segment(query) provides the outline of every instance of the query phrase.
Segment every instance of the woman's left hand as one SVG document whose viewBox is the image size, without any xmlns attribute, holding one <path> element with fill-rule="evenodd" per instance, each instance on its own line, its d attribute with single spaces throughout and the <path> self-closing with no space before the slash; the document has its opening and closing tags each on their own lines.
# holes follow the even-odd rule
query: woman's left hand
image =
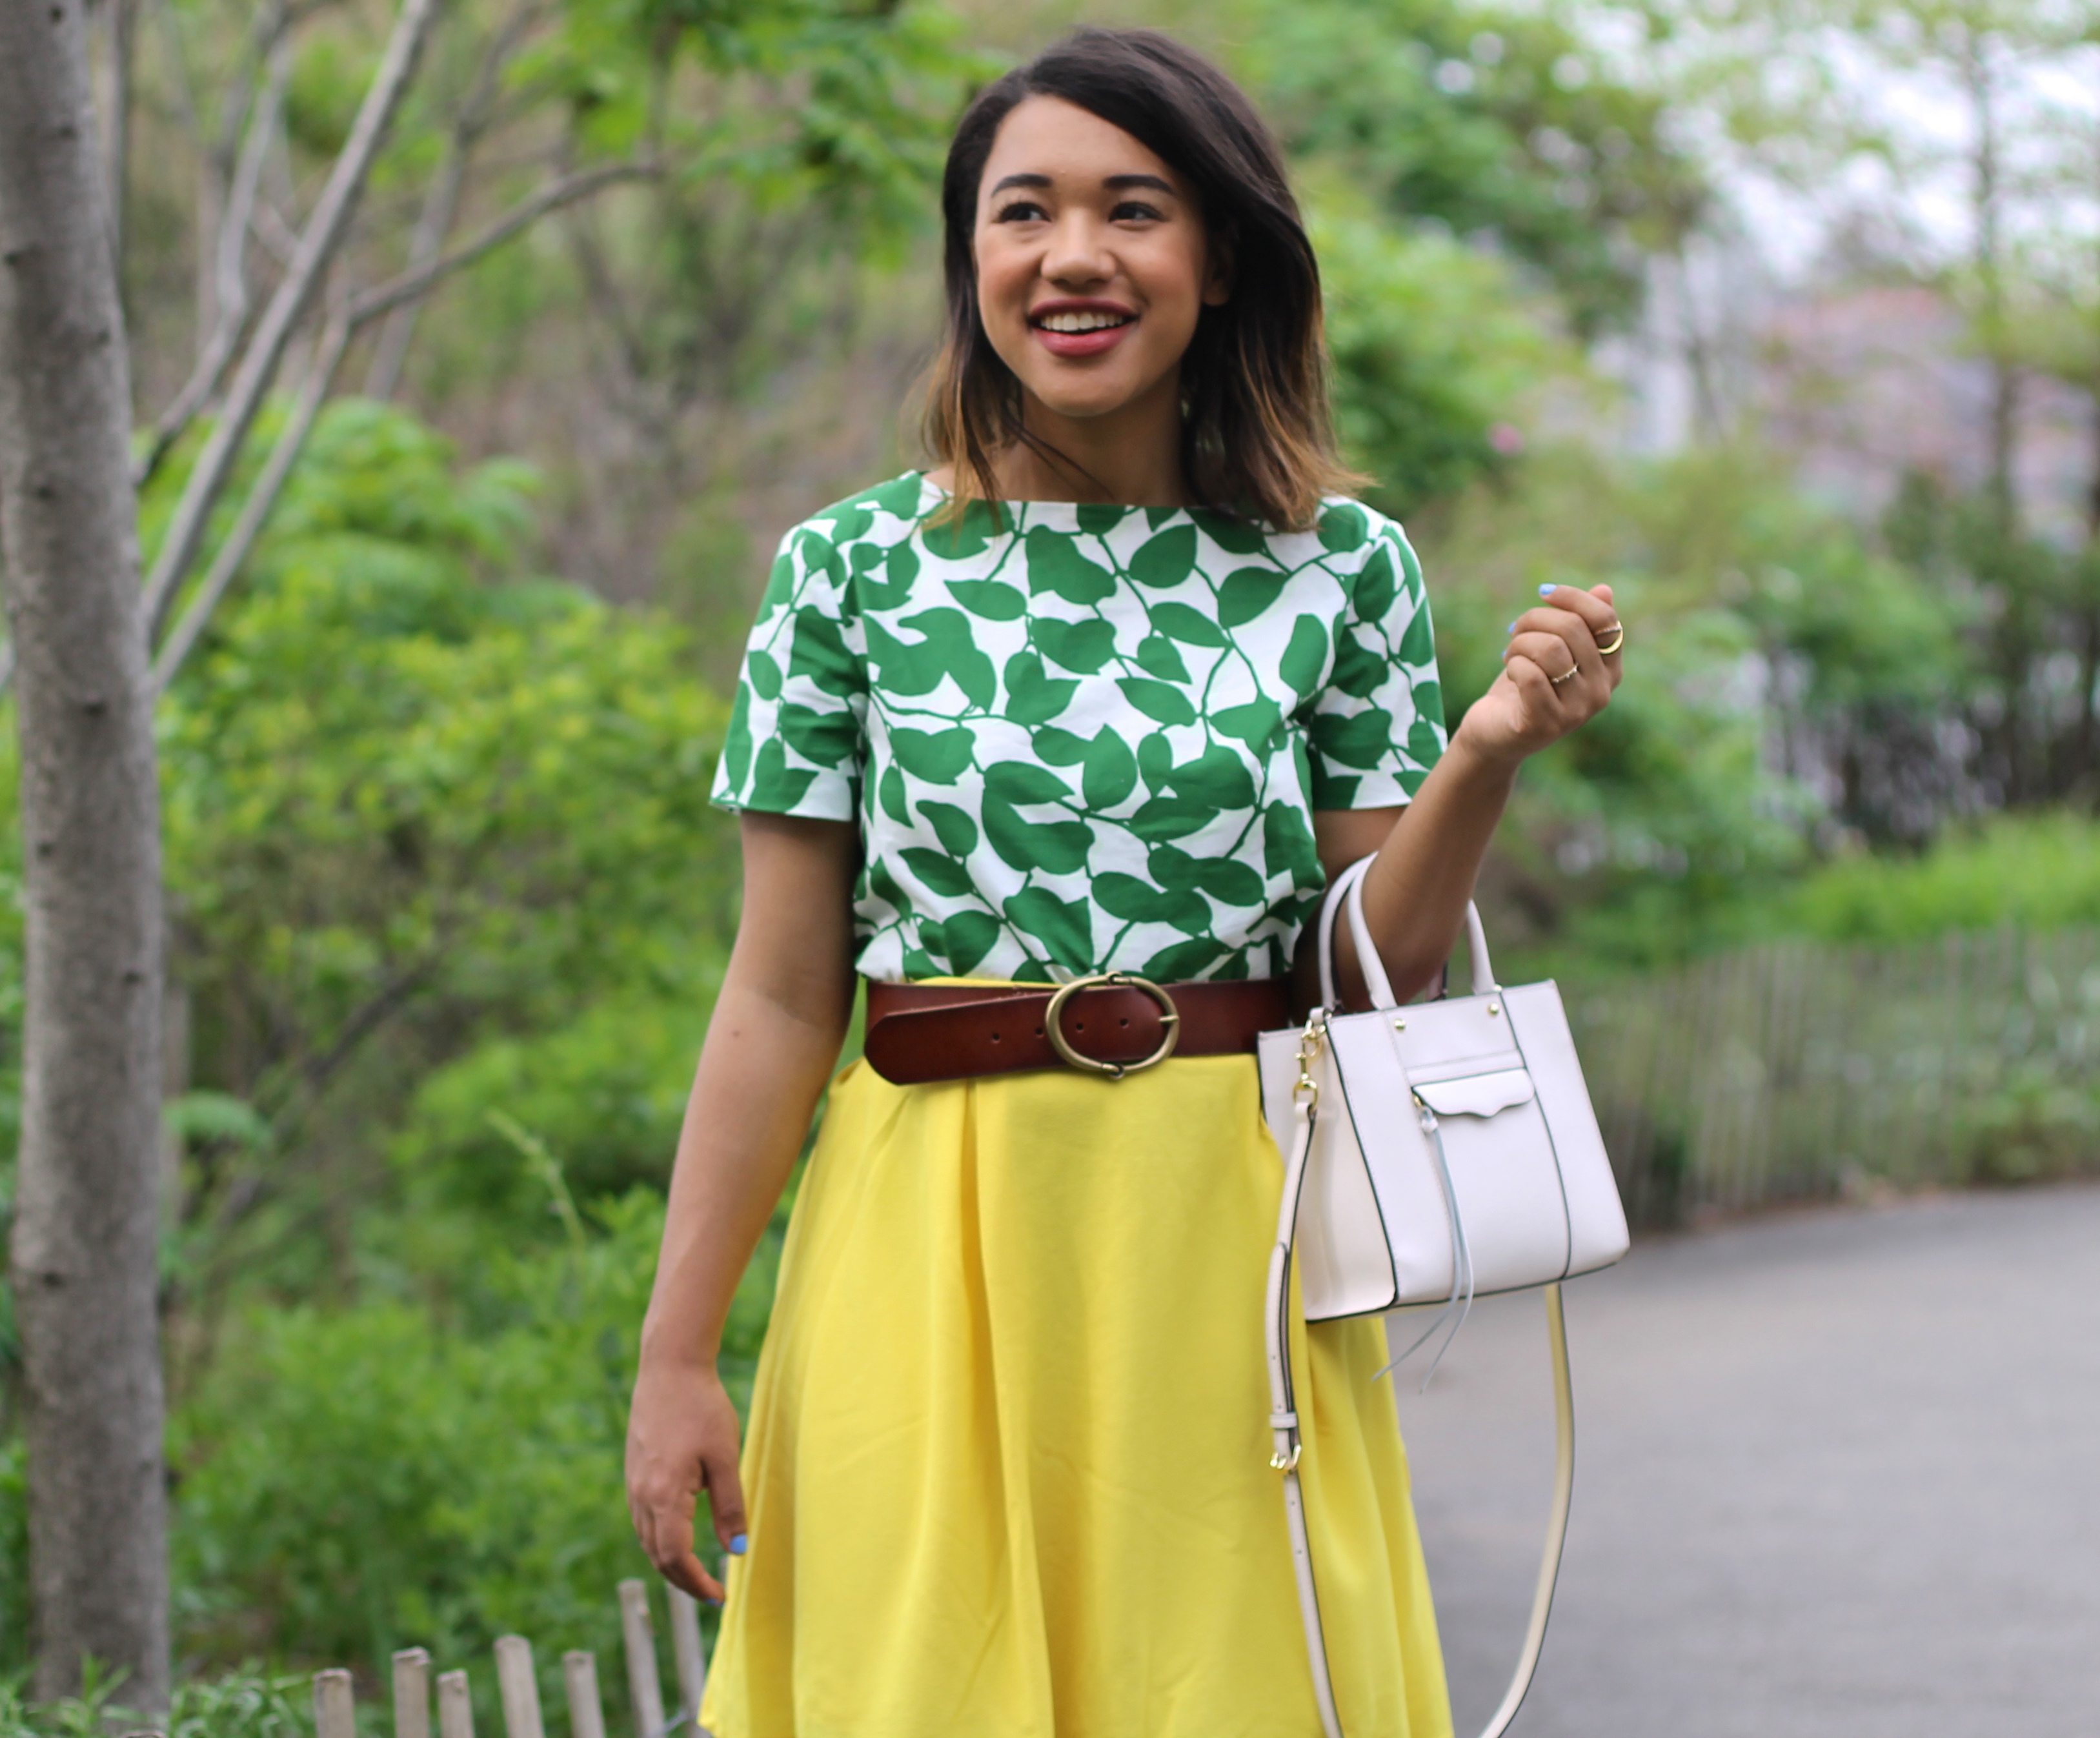
<svg viewBox="0 0 2100 1738">
<path fill-rule="evenodd" d="M 1623 633 L 1609 584 L 1586 589 L 1563 585 L 1546 590 L 1539 606 L 1527 611 L 1515 621 L 1499 677 L 1461 721 L 1460 731 L 1476 752 L 1497 761 L 1515 763 L 1551 745 L 1604 709 L 1621 681 Z"/>
</svg>

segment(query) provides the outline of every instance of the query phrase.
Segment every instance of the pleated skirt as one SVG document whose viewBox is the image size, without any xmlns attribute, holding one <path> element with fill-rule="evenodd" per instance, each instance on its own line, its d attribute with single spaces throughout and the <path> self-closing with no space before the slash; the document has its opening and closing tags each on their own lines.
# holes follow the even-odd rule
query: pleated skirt
<svg viewBox="0 0 2100 1738">
<path fill-rule="evenodd" d="M 1116 1083 L 1059 1070 L 899 1088 L 857 1063 L 839 1078 L 793 1214 L 743 1449 L 750 1550 L 734 1564 L 702 1716 L 714 1738 L 1319 1738 L 1268 1417 L 1261 1316 L 1282 1169 L 1249 1057 L 1180 1058 Z M 1447 1738 L 1452 1730 L 1440 1654 L 1390 1383 L 1383 1326 L 1375 1318 L 1296 1329 L 1303 1480 L 1337 1703 L 1349 1738 Z"/>
</svg>

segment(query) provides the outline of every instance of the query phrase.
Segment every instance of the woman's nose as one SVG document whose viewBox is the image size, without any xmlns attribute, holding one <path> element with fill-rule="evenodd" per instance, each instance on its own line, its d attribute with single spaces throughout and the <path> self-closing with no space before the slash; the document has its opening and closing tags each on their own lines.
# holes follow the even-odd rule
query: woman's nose
<svg viewBox="0 0 2100 1738">
<path fill-rule="evenodd" d="M 1041 267 L 1043 278 L 1065 287 L 1099 285 L 1114 275 L 1114 262 L 1104 245 L 1099 224 L 1084 214 L 1070 214 L 1060 221 L 1052 232 Z"/>
</svg>

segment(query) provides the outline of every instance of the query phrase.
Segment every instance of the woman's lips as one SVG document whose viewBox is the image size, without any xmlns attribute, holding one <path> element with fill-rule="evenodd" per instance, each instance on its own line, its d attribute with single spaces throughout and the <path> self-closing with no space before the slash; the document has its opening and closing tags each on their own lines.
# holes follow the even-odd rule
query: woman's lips
<svg viewBox="0 0 2100 1738">
<path fill-rule="evenodd" d="M 1119 325 L 1076 333 L 1059 332 L 1031 324 L 1031 333 L 1053 355 L 1070 359 L 1091 357 L 1110 350 L 1136 327 L 1136 320 L 1133 318 Z"/>
</svg>

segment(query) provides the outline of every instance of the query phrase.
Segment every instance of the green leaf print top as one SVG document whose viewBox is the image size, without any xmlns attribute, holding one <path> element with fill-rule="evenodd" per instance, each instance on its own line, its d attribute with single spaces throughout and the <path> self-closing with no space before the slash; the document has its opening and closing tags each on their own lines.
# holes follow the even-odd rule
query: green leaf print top
<svg viewBox="0 0 2100 1738">
<path fill-rule="evenodd" d="M 1389 807 L 1408 801 L 1445 744 L 1429 611 L 1415 558 L 1397 525 L 1357 501 L 1331 498 L 1312 531 L 1277 534 L 1206 510 L 1034 502 L 972 505 L 960 523 L 929 526 L 943 492 L 914 471 L 818 514 L 785 537 L 752 634 L 712 795 L 725 807 L 859 823 L 866 858 L 854 896 L 859 972 L 879 981 L 960 975 L 1040 981 L 1118 968 L 1162 981 L 1282 976 L 1325 883 L 1310 825 L 1313 809 Z"/>
</svg>

